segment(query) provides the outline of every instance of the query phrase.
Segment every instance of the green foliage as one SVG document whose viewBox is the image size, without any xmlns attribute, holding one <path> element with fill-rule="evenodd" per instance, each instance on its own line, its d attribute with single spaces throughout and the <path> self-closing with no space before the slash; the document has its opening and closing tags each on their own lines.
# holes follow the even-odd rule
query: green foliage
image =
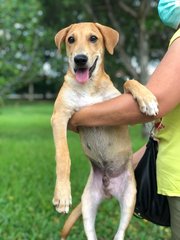
<svg viewBox="0 0 180 240">
<path fill-rule="evenodd" d="M 125 1 L 119 1 L 101 0 L 96 1 L 88 0 L 85 2 L 81 0 L 77 3 L 75 0 L 63 1 L 59 1 L 41 0 L 44 11 L 43 21 L 51 30 L 55 29 L 59 30 L 73 23 L 84 21 L 98 22 L 105 25 L 115 28 L 120 34 L 120 44 L 116 49 L 114 57 L 107 54 L 105 61 L 105 66 L 113 81 L 120 90 L 126 78 L 135 78 L 142 80 L 141 78 L 146 78 L 147 76 L 141 75 L 141 69 L 146 70 L 146 74 L 148 75 L 148 63 L 154 61 L 161 59 L 167 47 L 170 34 L 169 29 L 165 28 L 158 17 L 157 8 L 157 1 L 135 1 L 131 0 Z M 141 59 L 143 55 L 148 59 L 145 66 L 141 66 Z M 147 49 L 142 50 L 142 42 L 147 41 Z M 142 8 L 144 2 L 148 3 L 150 6 L 148 11 L 146 10 L 146 6 Z M 125 9 L 120 6 L 122 2 L 126 5 Z M 147 11 L 147 14 L 143 17 L 143 11 Z M 142 24 L 145 31 L 146 32 L 142 33 Z M 140 42 L 140 35 L 144 37 Z M 143 79 L 143 83 L 145 83 L 147 79 Z"/>
<path fill-rule="evenodd" d="M 0 60 L 1 76 L 0 83 L 1 89 L 0 93 L 3 94 L 3 92 L 9 92 L 9 89 L 13 90 L 30 82 L 34 80 L 34 77 L 38 75 L 42 67 L 42 63 L 44 52 L 39 51 L 42 40 L 44 33 L 44 29 L 39 24 L 41 18 L 42 12 L 39 2 L 36 0 L 30 0 L 26 1 L 18 0 L 13 0 L 9 1 L 1 0 L 0 3 L 0 10 L 1 14 L 0 23 L 0 43 L 1 47 L 0 54 Z"/>
<path fill-rule="evenodd" d="M 58 240 L 60 231 L 67 216 L 57 214 L 52 206 L 52 199 L 55 181 L 55 171 L 54 148 L 50 123 L 50 118 L 53 108 L 52 104 L 26 104 L 20 105 L 17 103 L 1 109 L 0 116 L 0 149 L 1 153 L 0 162 L 0 238 L 2 240 Z M 73 133 L 69 132 L 68 139 L 72 163 L 71 177 L 73 201 L 73 208 L 78 203 L 88 176 L 89 170 L 89 164 L 81 148 L 78 135 Z M 119 218 L 119 207 L 117 201 L 111 199 L 104 202 L 99 209 L 96 224 L 96 228 L 100 240 L 111 239 L 117 229 Z M 133 218 L 127 232 L 126 240 L 169 240 L 169 230 L 135 218 Z M 69 240 L 84 240 L 85 238 L 81 218 L 73 228 L 70 235 Z M 133 146 L 134 150 L 140 147 L 145 142 L 140 136 L 140 125 L 130 129 L 133 142 Z"/>
<path fill-rule="evenodd" d="M 0 10 L 1 14 L 0 19 L 0 67 L 1 71 L 0 82 L 0 97 L 28 85 L 31 82 L 43 81 L 49 85 L 53 85 L 56 93 L 63 82 L 63 76 L 67 68 L 67 62 L 65 57 L 64 50 L 62 55 L 56 54 L 57 50 L 54 41 L 55 34 L 61 29 L 73 23 L 85 21 L 97 22 L 114 28 L 120 32 L 120 43 L 117 48 L 114 56 L 107 55 L 105 61 L 106 69 L 118 87 L 120 88 L 127 77 L 140 79 L 140 77 L 147 78 L 141 75 L 142 69 L 147 73 L 147 68 L 148 62 L 157 61 L 162 57 L 168 45 L 168 40 L 172 31 L 164 27 L 160 21 L 157 12 L 157 1 L 135 1 L 131 0 L 123 1 L 100 0 L 96 1 L 89 0 L 85 1 L 81 0 L 77 1 L 73 0 L 30 0 L 26 1 L 18 0 L 0 0 Z M 51 74 L 46 74 L 43 70 L 44 63 L 49 63 Z M 141 66 L 142 58 L 145 54 L 147 61 L 146 66 Z M 151 5 L 148 12 L 146 6 L 142 8 L 144 3 Z M 144 50 L 141 43 L 145 41 L 147 44 Z M 142 34 L 142 24 L 146 33 Z M 147 14 L 143 17 L 143 11 L 147 11 Z M 144 36 L 144 40 L 140 39 L 140 35 Z M 124 4 L 125 8 L 120 5 Z"/>
<path fill-rule="evenodd" d="M 60 1 L 56 0 L 52 1 L 48 0 L 42 0 L 40 1 L 41 3 L 44 11 L 43 20 L 43 24 L 45 24 L 45 26 L 50 27 L 52 31 L 56 31 L 73 23 L 75 23 L 86 19 L 86 13 L 84 8 L 84 4 L 85 4 L 83 0 L 79 0 L 77 5 L 77 1 L 73 0 L 62 0 Z"/>
</svg>

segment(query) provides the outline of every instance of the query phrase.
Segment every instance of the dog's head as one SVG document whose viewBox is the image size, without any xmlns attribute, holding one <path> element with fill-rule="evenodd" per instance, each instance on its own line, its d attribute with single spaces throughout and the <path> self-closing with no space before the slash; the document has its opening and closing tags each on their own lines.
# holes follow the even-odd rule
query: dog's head
<svg viewBox="0 0 180 240">
<path fill-rule="evenodd" d="M 70 70 L 75 77 L 76 80 L 80 83 L 86 83 L 99 69 L 103 62 L 104 54 L 105 47 L 109 53 L 113 54 L 115 46 L 117 45 L 119 38 L 118 32 L 111 28 L 97 23 L 79 23 L 77 24 L 73 24 L 68 27 L 61 30 L 56 34 L 55 39 L 56 46 L 60 49 L 62 43 L 65 42 L 66 46 L 67 55 L 69 60 L 69 64 Z"/>
</svg>

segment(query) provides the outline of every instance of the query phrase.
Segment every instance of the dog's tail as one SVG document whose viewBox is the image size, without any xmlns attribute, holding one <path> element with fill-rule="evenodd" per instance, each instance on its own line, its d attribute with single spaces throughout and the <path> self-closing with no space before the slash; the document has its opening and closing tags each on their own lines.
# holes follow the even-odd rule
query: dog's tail
<svg viewBox="0 0 180 240">
<path fill-rule="evenodd" d="M 70 231 L 74 224 L 78 219 L 81 216 L 82 212 L 82 206 L 81 201 L 73 210 L 70 215 L 66 221 L 60 234 L 61 236 L 61 240 L 66 240 L 67 236 L 68 236 Z"/>
</svg>

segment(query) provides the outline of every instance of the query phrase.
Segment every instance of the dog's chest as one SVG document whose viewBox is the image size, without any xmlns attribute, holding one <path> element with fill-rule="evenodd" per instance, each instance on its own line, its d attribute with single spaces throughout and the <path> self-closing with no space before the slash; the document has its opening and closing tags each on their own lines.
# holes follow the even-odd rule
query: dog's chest
<svg viewBox="0 0 180 240">
<path fill-rule="evenodd" d="M 110 127 L 112 128 L 107 127 L 83 128 L 81 126 L 80 131 L 81 143 L 86 154 L 94 165 L 106 172 L 110 175 L 116 174 L 124 166 L 126 162 L 129 157 L 129 153 L 130 147 L 129 145 L 127 129 L 116 127 Z M 105 91 L 101 92 L 95 92 L 92 94 L 88 91 L 77 91 L 79 90 L 73 91 L 68 91 L 66 95 L 66 102 L 74 111 L 78 111 L 80 108 L 100 102 L 107 100 L 120 95 L 119 91 L 115 88 L 108 89 L 108 87 Z M 124 139 L 127 139 L 127 142 L 124 147 Z M 123 155 L 121 148 L 126 149 Z"/>
<path fill-rule="evenodd" d="M 104 100 L 105 96 L 96 94 L 94 95 L 93 96 L 87 93 L 83 93 L 85 94 L 77 94 L 74 99 L 76 102 L 77 108 L 80 108 L 90 105 L 100 102 L 102 102 Z"/>
<path fill-rule="evenodd" d="M 76 91 L 73 90 L 66 92 L 65 97 L 66 103 L 67 103 L 69 107 L 73 108 L 74 111 L 77 111 L 83 107 L 97 103 L 98 103 L 103 101 L 117 96 L 120 95 L 120 94 L 117 89 L 114 89 L 114 91 L 108 92 L 109 91 L 98 92 L 94 92 L 92 93 L 85 89 L 84 89 L 80 91 L 76 90 Z"/>
</svg>

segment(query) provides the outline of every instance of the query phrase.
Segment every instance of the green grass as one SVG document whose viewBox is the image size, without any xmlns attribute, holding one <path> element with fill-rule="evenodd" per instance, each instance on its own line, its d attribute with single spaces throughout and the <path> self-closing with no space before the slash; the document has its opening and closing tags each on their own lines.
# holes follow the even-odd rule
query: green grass
<svg viewBox="0 0 180 240">
<path fill-rule="evenodd" d="M 50 118 L 53 106 L 49 103 L 36 103 L 32 104 L 16 104 L 6 106 L 0 109 L 0 240 L 55 240 L 59 239 L 59 232 L 67 216 L 60 215 L 56 213 L 51 203 L 54 189 L 55 179 L 55 171 L 54 148 L 50 123 Z M 71 179 L 72 185 L 73 207 L 78 203 L 88 176 L 89 168 L 89 164 L 84 155 L 80 144 L 78 135 L 70 132 L 68 135 L 68 139 L 72 163 Z M 100 240 L 112 239 L 112 237 L 115 233 L 118 225 L 119 217 L 119 208 L 117 202 L 112 199 L 104 202 L 99 209 L 96 224 L 97 232 Z M 169 239 L 169 230 L 135 218 L 133 218 L 127 232 L 126 239 L 131 240 L 164 240 Z M 138 149 L 144 142 L 140 133 L 140 125 L 130 129 L 133 142 L 133 150 Z M 69 238 L 71 240 L 81 240 L 85 239 L 81 218 L 75 225 Z"/>
</svg>

